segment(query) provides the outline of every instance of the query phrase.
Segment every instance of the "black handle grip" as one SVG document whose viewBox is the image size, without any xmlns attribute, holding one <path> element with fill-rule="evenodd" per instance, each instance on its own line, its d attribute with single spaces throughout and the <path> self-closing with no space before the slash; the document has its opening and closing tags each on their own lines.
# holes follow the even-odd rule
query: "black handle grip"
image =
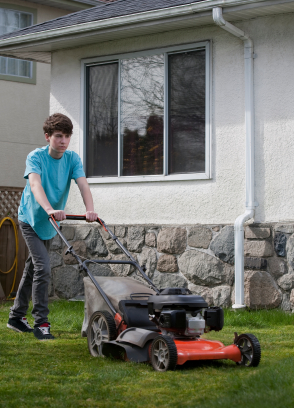
<svg viewBox="0 0 294 408">
<path fill-rule="evenodd" d="M 80 215 L 66 215 L 66 219 L 69 220 L 86 220 L 86 216 Z"/>
</svg>

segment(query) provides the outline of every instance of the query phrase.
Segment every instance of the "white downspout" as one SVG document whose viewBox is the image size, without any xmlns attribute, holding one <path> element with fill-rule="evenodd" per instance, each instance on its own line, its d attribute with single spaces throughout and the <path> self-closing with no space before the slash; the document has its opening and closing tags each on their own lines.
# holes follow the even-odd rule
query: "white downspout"
<svg viewBox="0 0 294 408">
<path fill-rule="evenodd" d="M 244 42 L 245 75 L 245 117 L 246 139 L 246 206 L 244 214 L 237 217 L 234 224 L 235 238 L 235 303 L 232 307 L 236 309 L 247 307 L 244 303 L 244 223 L 249 219 L 254 218 L 255 212 L 255 208 L 258 204 L 255 202 L 254 195 L 254 114 L 253 87 L 253 41 L 244 32 L 223 19 L 221 6 L 213 8 L 213 19 L 215 23 L 225 30 L 238 37 Z"/>
</svg>

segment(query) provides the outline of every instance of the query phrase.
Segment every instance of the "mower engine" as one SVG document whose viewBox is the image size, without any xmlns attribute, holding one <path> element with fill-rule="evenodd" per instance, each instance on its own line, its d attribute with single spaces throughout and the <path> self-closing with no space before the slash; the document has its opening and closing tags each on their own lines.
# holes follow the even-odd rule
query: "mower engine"
<svg viewBox="0 0 294 408">
<path fill-rule="evenodd" d="M 148 313 L 153 316 L 153 320 L 157 325 L 163 334 L 168 333 L 174 336 L 183 336 L 193 338 L 201 336 L 205 332 L 212 330 L 218 331 L 223 328 L 224 320 L 223 310 L 218 307 L 209 308 L 202 296 L 192 295 L 188 289 L 182 288 L 168 288 L 161 291 L 159 295 L 150 296 L 148 300 Z"/>
</svg>

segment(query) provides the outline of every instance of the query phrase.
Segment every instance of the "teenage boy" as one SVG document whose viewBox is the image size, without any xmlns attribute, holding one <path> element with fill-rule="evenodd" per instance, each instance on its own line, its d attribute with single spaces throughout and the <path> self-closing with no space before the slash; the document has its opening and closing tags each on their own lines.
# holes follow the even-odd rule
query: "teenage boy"
<svg viewBox="0 0 294 408">
<path fill-rule="evenodd" d="M 28 180 L 22 196 L 18 214 L 19 225 L 29 251 L 29 256 L 26 262 L 22 277 L 14 303 L 10 311 L 7 327 L 18 332 L 33 332 L 36 338 L 40 340 L 55 339 L 50 332 L 50 324 L 48 320 L 48 287 L 50 275 L 50 259 L 47 251 L 51 240 L 57 233 L 48 221 L 48 215 L 53 215 L 58 222 L 67 219 L 64 210 L 68 196 L 72 178 L 76 181 L 82 196 L 86 209 L 86 218 L 89 223 L 96 220 L 98 215 L 94 210 L 92 195 L 88 185 L 80 158 L 76 153 L 67 149 L 71 138 L 73 127 L 71 120 L 63 114 L 57 113 L 50 116 L 45 122 L 43 128 L 46 140 L 49 144 L 44 147 L 35 149 L 27 156 L 24 178 Z M 32 314 L 35 321 L 34 330 L 29 324 L 25 317 L 28 309 L 31 296 L 33 304 Z"/>
</svg>

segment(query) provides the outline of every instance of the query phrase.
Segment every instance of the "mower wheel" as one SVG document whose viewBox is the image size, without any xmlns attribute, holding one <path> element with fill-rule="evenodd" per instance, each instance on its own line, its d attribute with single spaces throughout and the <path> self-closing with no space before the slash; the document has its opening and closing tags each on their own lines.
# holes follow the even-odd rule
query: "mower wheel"
<svg viewBox="0 0 294 408">
<path fill-rule="evenodd" d="M 241 334 L 237 339 L 235 344 L 237 345 L 241 352 L 242 357 L 241 361 L 236 364 L 239 365 L 243 365 L 247 367 L 257 367 L 259 364 L 261 357 L 261 349 L 260 344 L 258 340 L 254 335 L 250 334 Z"/>
<path fill-rule="evenodd" d="M 154 339 L 152 344 L 150 353 L 151 355 L 151 363 L 154 369 L 154 370 L 163 372 L 169 370 L 174 370 L 176 366 L 177 362 L 177 349 L 174 340 L 170 337 L 166 335 L 160 335 Z"/>
<path fill-rule="evenodd" d="M 88 346 L 90 354 L 95 357 L 103 356 L 102 351 L 102 347 L 104 342 L 108 341 L 115 340 L 117 336 L 116 327 L 115 321 L 112 315 L 107 311 L 97 311 L 92 314 L 89 322 L 87 334 Z"/>
</svg>

